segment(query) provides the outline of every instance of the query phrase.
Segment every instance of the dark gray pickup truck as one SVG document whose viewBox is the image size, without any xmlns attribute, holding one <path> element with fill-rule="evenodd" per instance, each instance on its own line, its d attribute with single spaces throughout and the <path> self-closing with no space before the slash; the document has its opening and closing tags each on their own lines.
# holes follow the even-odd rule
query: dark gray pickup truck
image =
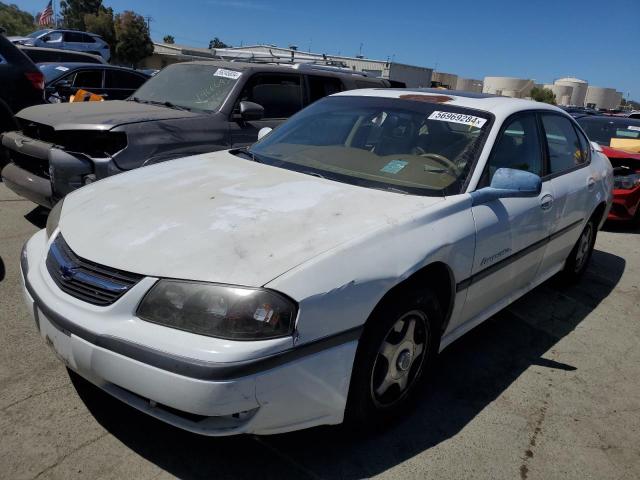
<svg viewBox="0 0 640 480">
<path fill-rule="evenodd" d="M 391 86 L 387 80 L 370 77 L 343 69 L 309 64 L 282 65 L 212 61 L 179 63 L 169 66 L 146 82 L 126 101 L 93 102 L 41 105 L 23 109 L 15 116 L 21 129 L 2 134 L 2 144 L 9 152 L 10 162 L 2 171 L 2 179 L 8 187 L 23 197 L 49 208 L 66 194 L 86 184 L 122 172 L 155 163 L 196 154 L 250 145 L 257 140 L 259 130 L 264 127 L 275 127 L 302 108 L 320 98 L 340 91 L 361 88 L 383 88 Z"/>
</svg>

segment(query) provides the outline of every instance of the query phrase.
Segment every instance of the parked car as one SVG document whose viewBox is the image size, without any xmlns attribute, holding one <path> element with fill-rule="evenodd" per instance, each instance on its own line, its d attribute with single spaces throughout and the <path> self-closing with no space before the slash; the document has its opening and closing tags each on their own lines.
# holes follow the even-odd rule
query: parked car
<svg viewBox="0 0 640 480">
<path fill-rule="evenodd" d="M 38 47 L 51 48 L 84 52 L 100 56 L 106 61 L 109 61 L 111 55 L 109 46 L 99 35 L 92 33 L 73 30 L 49 29 L 42 29 L 34 32 L 24 37 L 8 37 L 15 44 Z"/>
<path fill-rule="evenodd" d="M 388 87 L 388 81 L 346 71 L 320 66 L 305 66 L 289 67 L 266 64 L 208 61 L 180 63 L 169 66 L 150 79 L 127 101 L 95 102 L 49 105 L 26 109 L 19 113 L 20 130 L 7 133 L 2 137 L 2 143 L 9 151 L 13 162 L 1 172 L 7 186 L 20 195 L 49 208 L 70 191 L 102 178 L 146 165 L 195 154 L 249 145 L 256 141 L 259 130 L 264 127 L 275 127 L 306 105 L 331 93 L 368 86 Z"/>
<path fill-rule="evenodd" d="M 102 65 L 87 63 L 41 63 L 37 65 L 45 76 L 45 98 L 51 103 L 68 102 L 71 96 L 75 94 L 80 89 L 102 96 L 105 100 L 124 100 L 131 96 L 150 76 L 138 71 L 128 68 L 109 65 Z"/>
<path fill-rule="evenodd" d="M 35 64 L 42 63 L 58 62 L 62 63 L 73 62 L 99 64 L 108 64 L 101 56 L 87 53 L 68 50 L 64 50 L 53 48 L 49 48 L 31 47 L 22 45 L 18 45 L 18 48 L 30 58 Z"/>
<path fill-rule="evenodd" d="M 640 111 L 633 111 L 628 114 L 629 119 L 630 118 L 637 119 L 640 119 Z"/>
<path fill-rule="evenodd" d="M 611 162 L 614 168 L 614 196 L 613 205 L 608 217 L 610 221 L 630 221 L 640 226 L 640 119 L 635 119 L 623 117 L 599 116 L 580 118 L 578 121 L 591 140 L 598 143 Z"/>
<path fill-rule="evenodd" d="M 15 47 L 7 38 L 0 33 L 0 132 L 7 128 L 15 128 L 12 114 L 26 107 L 43 103 L 44 76 L 32 61 Z"/>
<path fill-rule="evenodd" d="M 0 33 L 0 133 L 13 130 L 19 126 L 14 118 L 14 113 L 26 107 L 39 104 L 44 102 L 43 90 L 44 86 L 44 79 L 43 75 L 30 59 L 16 48 L 5 36 Z M 8 163 L 8 153 L 0 144 L 0 170 Z"/>
<path fill-rule="evenodd" d="M 587 267 L 597 233 L 611 205 L 612 169 L 608 159 L 568 114 L 555 107 L 536 102 L 477 94 L 372 89 L 338 93 L 311 105 L 250 148 L 204 154 L 119 175 L 71 193 L 50 212 L 47 228 L 33 235 L 21 255 L 26 300 L 41 333 L 70 369 L 133 407 L 179 427 L 205 435 L 269 434 L 346 421 L 370 425 L 404 412 L 439 351 L 489 317 L 556 273 L 566 281 L 576 281 Z"/>
</svg>

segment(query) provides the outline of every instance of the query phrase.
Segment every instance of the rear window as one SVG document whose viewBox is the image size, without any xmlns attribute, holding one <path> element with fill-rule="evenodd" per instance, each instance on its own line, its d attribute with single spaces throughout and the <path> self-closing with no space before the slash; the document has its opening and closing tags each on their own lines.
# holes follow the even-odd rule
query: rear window
<svg viewBox="0 0 640 480">
<path fill-rule="evenodd" d="M 640 120 L 615 118 L 605 119 L 582 118 L 577 120 L 591 141 L 594 141 L 601 145 L 607 146 L 611 146 L 616 143 L 614 139 L 625 139 L 640 140 Z"/>
</svg>

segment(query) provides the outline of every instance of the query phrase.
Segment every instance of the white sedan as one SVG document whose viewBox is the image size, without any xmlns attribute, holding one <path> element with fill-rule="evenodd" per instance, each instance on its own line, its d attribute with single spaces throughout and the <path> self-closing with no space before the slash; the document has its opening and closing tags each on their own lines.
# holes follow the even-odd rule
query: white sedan
<svg viewBox="0 0 640 480">
<path fill-rule="evenodd" d="M 341 93 L 314 103 L 250 148 L 199 155 L 144 168 L 97 182 L 67 196 L 50 214 L 47 229 L 36 233 L 25 245 L 22 257 L 25 296 L 41 334 L 70 369 L 133 407 L 181 428 L 207 435 L 268 434 L 345 421 L 368 424 L 385 421 L 404 410 L 441 349 L 554 274 L 573 282 L 585 271 L 599 229 L 612 202 L 612 169 L 608 160 L 571 117 L 553 106 L 522 100 L 438 90 L 361 90 Z"/>
</svg>

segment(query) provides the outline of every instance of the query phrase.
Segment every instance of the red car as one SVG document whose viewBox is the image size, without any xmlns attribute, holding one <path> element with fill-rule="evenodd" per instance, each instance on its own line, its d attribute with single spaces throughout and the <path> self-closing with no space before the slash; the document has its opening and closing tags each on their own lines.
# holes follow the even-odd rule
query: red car
<svg viewBox="0 0 640 480">
<path fill-rule="evenodd" d="M 640 119 L 605 116 L 586 116 L 576 119 L 591 140 L 597 142 L 610 160 L 614 169 L 614 202 L 607 220 L 620 221 L 631 221 L 640 226 Z"/>
</svg>

